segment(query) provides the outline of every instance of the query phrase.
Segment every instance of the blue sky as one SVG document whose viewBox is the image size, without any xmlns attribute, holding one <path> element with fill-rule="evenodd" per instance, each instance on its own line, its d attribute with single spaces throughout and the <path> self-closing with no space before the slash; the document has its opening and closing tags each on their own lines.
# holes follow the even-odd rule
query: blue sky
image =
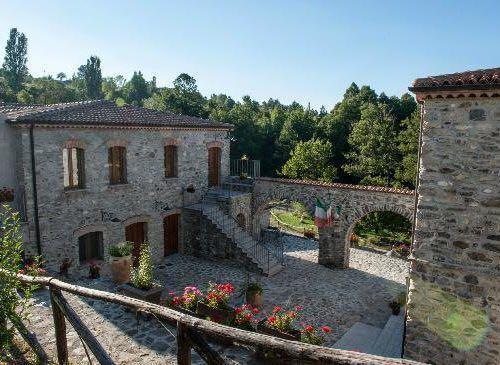
<svg viewBox="0 0 500 365">
<path fill-rule="evenodd" d="M 159 85 L 169 85 L 179 73 L 186 72 L 195 77 L 202 94 L 225 93 L 237 99 L 246 94 L 260 101 L 273 97 L 285 103 L 296 101 L 316 107 L 324 105 L 329 109 L 341 98 L 346 87 L 352 82 L 371 85 L 378 92 L 401 95 L 416 77 L 500 66 L 500 1 L 420 0 L 280 1 L 91 1 L 46 1 L 0 0 L 0 58 L 11 26 L 16 27 L 27 35 L 29 43 L 29 71 L 37 76 L 64 72 L 70 76 L 92 53 L 101 57 L 104 76 L 120 74 L 129 78 L 134 70 L 141 70 L 148 79 L 155 74 Z"/>
</svg>

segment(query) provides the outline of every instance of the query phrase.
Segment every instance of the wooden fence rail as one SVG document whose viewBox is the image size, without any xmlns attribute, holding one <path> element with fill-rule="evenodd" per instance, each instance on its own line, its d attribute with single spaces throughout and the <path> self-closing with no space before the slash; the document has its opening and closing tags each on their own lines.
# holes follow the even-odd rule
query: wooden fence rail
<svg viewBox="0 0 500 365">
<path fill-rule="evenodd" d="M 408 360 L 387 358 L 360 353 L 317 346 L 278 338 L 226 326 L 178 312 L 169 308 L 121 295 L 70 284 L 51 277 L 35 277 L 17 274 L 22 282 L 42 285 L 48 287 L 50 291 L 56 337 L 57 356 L 59 365 L 68 365 L 68 355 L 66 335 L 66 320 L 68 321 L 101 364 L 114 364 L 113 361 L 67 302 L 62 293 L 66 292 L 85 297 L 122 305 L 140 312 L 149 313 L 160 320 L 177 328 L 177 355 L 178 365 L 191 365 L 191 349 L 195 351 L 209 364 L 226 364 L 226 360 L 208 345 L 207 340 L 244 345 L 264 351 L 276 354 L 288 363 L 313 364 L 358 365 L 403 365 L 416 365 L 420 363 Z"/>
</svg>

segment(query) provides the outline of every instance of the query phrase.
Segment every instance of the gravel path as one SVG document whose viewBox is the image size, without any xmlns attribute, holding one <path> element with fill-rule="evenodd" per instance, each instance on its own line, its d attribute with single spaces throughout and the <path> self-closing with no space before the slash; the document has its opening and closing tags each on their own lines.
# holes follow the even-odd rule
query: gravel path
<svg viewBox="0 0 500 365">
<path fill-rule="evenodd" d="M 317 264 L 317 242 L 289 235 L 285 241 L 285 269 L 272 278 L 258 277 L 264 288 L 265 304 L 262 312 L 269 313 L 275 305 L 290 306 L 300 305 L 304 307 L 303 316 L 300 320 L 313 325 L 328 325 L 333 329 L 325 345 L 330 346 L 357 321 L 382 327 L 390 315 L 388 302 L 403 290 L 409 264 L 400 259 L 356 249 L 351 249 L 350 270 L 331 270 Z M 135 319 L 135 315 L 119 306 L 65 294 L 77 312 L 118 364 L 154 364 L 175 363 L 176 345 L 173 328 L 166 329 L 154 319 Z M 221 282 L 232 282 L 238 290 L 242 287 L 248 274 L 239 267 L 226 262 L 209 261 L 198 258 L 176 254 L 166 258 L 157 271 L 157 281 L 169 291 L 181 292 L 186 285 L 196 285 L 202 288 L 210 281 Z M 51 312 L 47 291 L 40 291 L 35 298 L 29 327 L 36 333 L 45 349 L 55 355 L 55 342 Z M 74 364 L 87 363 L 84 350 L 77 335 L 68 324 L 68 343 L 70 358 Z M 76 282 L 80 285 L 114 292 L 114 286 L 110 281 L 102 279 L 96 280 L 81 279 Z M 238 359 L 238 363 L 249 363 L 249 353 L 244 349 L 233 349 L 223 351 L 227 356 Z M 194 362 L 202 363 L 198 356 L 193 355 Z M 239 298 L 234 301 L 239 304 L 243 299 Z"/>
</svg>

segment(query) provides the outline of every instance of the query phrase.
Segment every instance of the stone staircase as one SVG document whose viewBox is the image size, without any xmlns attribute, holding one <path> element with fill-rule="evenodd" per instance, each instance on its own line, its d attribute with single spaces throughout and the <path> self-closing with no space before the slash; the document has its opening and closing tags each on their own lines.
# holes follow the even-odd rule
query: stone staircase
<svg viewBox="0 0 500 365">
<path fill-rule="evenodd" d="M 237 221 L 223 210 L 221 206 L 224 201 L 232 196 L 242 194 L 242 192 L 229 190 L 218 188 L 212 188 L 207 193 L 204 198 L 202 203 L 193 204 L 187 208 L 199 211 L 205 219 L 208 219 L 217 229 L 221 233 L 245 255 L 265 276 L 273 276 L 282 270 L 283 266 L 278 258 L 266 245 L 252 237 L 250 233 L 238 226 Z"/>
<path fill-rule="evenodd" d="M 404 327 L 404 313 L 403 309 L 399 315 L 391 315 L 383 328 L 380 328 L 359 322 L 355 323 L 333 346 L 335 348 L 366 353 L 385 357 L 398 358 L 402 358 L 402 347 Z"/>
</svg>

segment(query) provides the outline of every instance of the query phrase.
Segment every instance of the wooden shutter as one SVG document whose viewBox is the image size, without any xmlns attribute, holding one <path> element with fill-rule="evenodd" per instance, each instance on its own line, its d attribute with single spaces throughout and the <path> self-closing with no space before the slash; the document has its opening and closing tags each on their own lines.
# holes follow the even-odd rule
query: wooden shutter
<svg viewBox="0 0 500 365">
<path fill-rule="evenodd" d="M 177 147 L 173 145 L 167 145 L 169 146 L 165 146 L 164 150 L 165 166 L 165 177 L 177 177 Z"/>
<path fill-rule="evenodd" d="M 110 184 L 117 184 L 126 183 L 126 147 L 117 146 L 109 148 L 108 157 L 109 170 L 110 180 Z"/>
<path fill-rule="evenodd" d="M 84 150 L 80 148 L 76 148 L 75 150 L 76 154 L 77 168 L 77 179 L 76 186 L 80 188 L 84 188 L 85 186 L 85 165 L 84 154 Z"/>
</svg>

